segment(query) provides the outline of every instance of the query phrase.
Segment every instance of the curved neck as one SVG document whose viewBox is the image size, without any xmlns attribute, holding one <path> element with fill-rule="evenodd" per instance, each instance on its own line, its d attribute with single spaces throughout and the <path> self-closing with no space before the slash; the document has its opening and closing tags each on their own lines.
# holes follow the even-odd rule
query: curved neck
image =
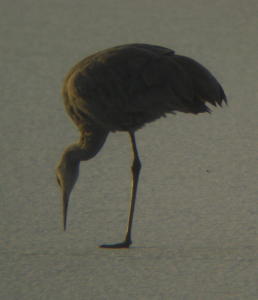
<svg viewBox="0 0 258 300">
<path fill-rule="evenodd" d="M 104 144 L 108 134 L 108 131 L 106 131 L 102 129 L 97 129 L 95 130 L 90 132 L 84 133 L 81 134 L 81 137 L 79 142 L 71 145 L 66 148 L 63 155 L 64 159 L 68 160 L 72 162 L 76 162 L 85 161 L 90 159 L 94 157 L 100 150 Z"/>
</svg>

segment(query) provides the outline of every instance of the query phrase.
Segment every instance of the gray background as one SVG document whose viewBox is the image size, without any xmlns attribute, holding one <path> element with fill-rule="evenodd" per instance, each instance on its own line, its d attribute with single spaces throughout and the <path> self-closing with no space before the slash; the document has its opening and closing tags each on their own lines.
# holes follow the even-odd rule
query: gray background
<svg viewBox="0 0 258 300">
<path fill-rule="evenodd" d="M 14 1 L 2 0 L 0 12 L 1 60 L 1 143 L 0 274 L 0 300 L 41 299 L 182 299 L 186 300 L 225 299 L 258 299 L 257 219 L 257 124 L 258 106 L 255 91 L 257 87 L 257 35 L 256 28 L 258 8 L 256 0 L 135 1 L 74 0 Z M 78 60 L 98 50 L 129 42 L 141 42 L 164 45 L 199 61 L 212 71 L 223 85 L 229 99 L 229 107 L 214 109 L 214 113 L 195 116 L 179 114 L 158 120 L 136 133 L 143 166 L 133 229 L 133 247 L 128 250 L 104 250 L 96 247 L 103 242 L 120 242 L 123 238 L 127 220 L 130 179 L 131 150 L 127 133 L 111 133 L 99 156 L 82 164 L 80 178 L 73 193 L 70 206 L 68 231 L 64 233 L 61 227 L 61 201 L 54 174 L 54 168 L 64 148 L 79 138 L 78 132 L 65 114 L 60 92 L 64 75 Z"/>
</svg>

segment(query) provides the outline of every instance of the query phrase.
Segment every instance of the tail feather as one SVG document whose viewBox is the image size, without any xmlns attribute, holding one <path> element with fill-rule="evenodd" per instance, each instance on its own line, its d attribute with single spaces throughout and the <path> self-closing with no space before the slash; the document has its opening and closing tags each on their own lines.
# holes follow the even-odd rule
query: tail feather
<svg viewBox="0 0 258 300">
<path fill-rule="evenodd" d="M 227 104 L 227 98 L 222 87 L 214 76 L 203 66 L 192 59 L 187 57 L 176 55 L 176 60 L 185 70 L 189 74 L 193 82 L 195 98 L 200 100 L 203 103 L 207 102 L 215 106 L 217 105 L 222 106 L 223 102 Z"/>
</svg>

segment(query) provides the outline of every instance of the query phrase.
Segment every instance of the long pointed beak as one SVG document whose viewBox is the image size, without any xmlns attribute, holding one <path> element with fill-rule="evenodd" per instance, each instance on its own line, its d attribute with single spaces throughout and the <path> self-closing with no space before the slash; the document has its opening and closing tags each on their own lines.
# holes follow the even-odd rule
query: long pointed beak
<svg viewBox="0 0 258 300">
<path fill-rule="evenodd" d="M 63 193 L 63 225 L 64 231 L 66 230 L 67 220 L 68 205 L 69 201 L 69 194 L 64 192 Z"/>
</svg>

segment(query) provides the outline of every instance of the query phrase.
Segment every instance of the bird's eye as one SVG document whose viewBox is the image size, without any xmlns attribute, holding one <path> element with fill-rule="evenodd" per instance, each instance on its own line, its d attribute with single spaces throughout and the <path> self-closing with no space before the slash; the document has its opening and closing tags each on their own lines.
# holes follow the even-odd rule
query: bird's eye
<svg viewBox="0 0 258 300">
<path fill-rule="evenodd" d="M 57 175 L 56 178 L 56 179 L 59 186 L 61 187 L 61 183 L 59 178 L 58 177 Z"/>
</svg>

